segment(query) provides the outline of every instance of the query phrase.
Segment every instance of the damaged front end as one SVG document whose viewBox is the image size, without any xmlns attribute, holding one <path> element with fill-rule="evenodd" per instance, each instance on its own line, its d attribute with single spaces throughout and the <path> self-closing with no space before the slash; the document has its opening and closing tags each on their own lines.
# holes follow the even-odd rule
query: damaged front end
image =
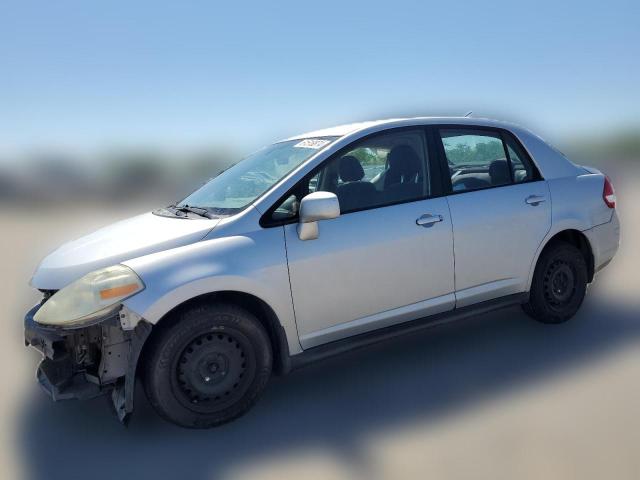
<svg viewBox="0 0 640 480">
<path fill-rule="evenodd" d="M 136 366 L 143 346 L 152 329 L 152 325 L 121 306 L 86 326 L 72 328 L 41 325 L 34 320 L 34 316 L 50 296 L 46 294 L 43 302 L 31 309 L 25 317 L 25 344 L 39 350 L 44 356 L 37 370 L 38 382 L 54 401 L 70 399 L 87 399 L 110 393 L 118 418 L 124 423 L 133 410 Z"/>
</svg>

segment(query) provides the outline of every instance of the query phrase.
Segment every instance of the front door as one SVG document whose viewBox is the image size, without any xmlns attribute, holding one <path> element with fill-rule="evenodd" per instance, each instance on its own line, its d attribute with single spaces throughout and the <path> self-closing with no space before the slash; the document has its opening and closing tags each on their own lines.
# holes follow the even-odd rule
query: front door
<svg viewBox="0 0 640 480">
<path fill-rule="evenodd" d="M 426 156 L 424 132 L 420 129 L 408 130 L 404 129 L 377 134 L 355 143 L 328 160 L 317 173 L 305 180 L 304 193 L 315 190 L 331 191 L 337 195 L 341 206 L 340 218 L 319 222 L 319 238 L 303 241 L 298 238 L 296 223 L 285 225 L 284 229 L 293 302 L 301 345 L 305 349 L 356 334 L 452 309 L 454 300 L 452 225 L 446 198 L 429 198 L 433 182 Z"/>
</svg>

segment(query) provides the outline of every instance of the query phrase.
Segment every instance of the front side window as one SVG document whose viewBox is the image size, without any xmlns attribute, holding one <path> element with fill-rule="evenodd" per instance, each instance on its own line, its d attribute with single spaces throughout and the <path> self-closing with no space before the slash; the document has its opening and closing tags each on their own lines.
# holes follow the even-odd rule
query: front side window
<svg viewBox="0 0 640 480">
<path fill-rule="evenodd" d="M 327 161 L 321 169 L 302 181 L 287 199 L 279 205 L 272 217 L 275 221 L 295 217 L 300 200 L 309 193 L 316 191 L 325 191 L 335 193 L 340 203 L 341 214 L 420 199 L 429 195 L 429 173 L 426 159 L 424 134 L 419 130 L 403 130 L 376 135 L 358 142 Z"/>
<path fill-rule="evenodd" d="M 322 137 L 280 142 L 264 148 L 246 158 L 223 172 L 180 202 L 177 207 L 189 206 L 205 209 L 211 214 L 216 215 L 231 215 L 240 211 L 273 186 L 288 174 L 323 148 L 334 141 L 339 137 Z"/>
</svg>

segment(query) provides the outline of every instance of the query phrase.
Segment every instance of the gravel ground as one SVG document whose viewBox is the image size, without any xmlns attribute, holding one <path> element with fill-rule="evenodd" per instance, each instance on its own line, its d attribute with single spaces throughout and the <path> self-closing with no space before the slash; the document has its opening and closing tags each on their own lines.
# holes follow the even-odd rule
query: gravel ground
<svg viewBox="0 0 640 480">
<path fill-rule="evenodd" d="M 119 425 L 104 401 L 51 403 L 36 385 L 33 374 L 40 356 L 23 346 L 21 317 L 39 296 L 26 285 L 39 259 L 57 244 L 133 212 L 72 207 L 55 211 L 0 210 L 4 279 L 0 302 L 6 329 L 0 340 L 0 370 L 4 382 L 0 402 L 0 462 L 2 478 L 160 478 L 401 478 L 466 478 L 513 479 L 591 478 L 640 479 L 640 321 L 639 276 L 640 256 L 633 249 L 640 241 L 640 194 L 637 189 L 639 174 L 616 179 L 623 231 L 622 247 L 613 264 L 598 276 L 578 316 L 566 325 L 554 326 L 537 325 L 515 309 L 448 326 L 332 359 L 272 382 L 263 399 L 248 415 L 229 425 L 210 431 L 186 431 L 158 420 L 140 393 L 135 414 L 127 429 Z"/>
</svg>

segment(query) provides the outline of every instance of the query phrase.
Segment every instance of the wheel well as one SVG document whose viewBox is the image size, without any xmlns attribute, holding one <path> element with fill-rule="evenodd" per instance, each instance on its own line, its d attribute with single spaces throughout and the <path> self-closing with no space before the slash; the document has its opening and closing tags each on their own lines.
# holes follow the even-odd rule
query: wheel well
<svg viewBox="0 0 640 480">
<path fill-rule="evenodd" d="M 543 250 L 549 247 L 549 246 L 558 242 L 563 242 L 571 244 L 580 250 L 586 262 L 588 274 L 588 282 L 593 281 L 594 271 L 594 259 L 591 247 L 589 241 L 583 233 L 577 230 L 569 229 L 571 230 L 564 230 L 556 234 L 548 241 Z"/>
<path fill-rule="evenodd" d="M 265 328 L 269 336 L 273 357 L 273 371 L 277 374 L 285 373 L 289 370 L 290 364 L 288 345 L 285 331 L 273 309 L 265 302 L 256 296 L 242 292 L 232 291 L 221 291 L 201 295 L 190 299 L 175 307 L 161 318 L 154 327 L 143 348 L 139 364 L 144 362 L 145 350 L 153 341 L 153 337 L 160 334 L 163 329 L 162 327 L 179 320 L 180 313 L 198 304 L 205 303 L 228 303 L 236 305 L 252 313 L 261 323 Z"/>
</svg>

